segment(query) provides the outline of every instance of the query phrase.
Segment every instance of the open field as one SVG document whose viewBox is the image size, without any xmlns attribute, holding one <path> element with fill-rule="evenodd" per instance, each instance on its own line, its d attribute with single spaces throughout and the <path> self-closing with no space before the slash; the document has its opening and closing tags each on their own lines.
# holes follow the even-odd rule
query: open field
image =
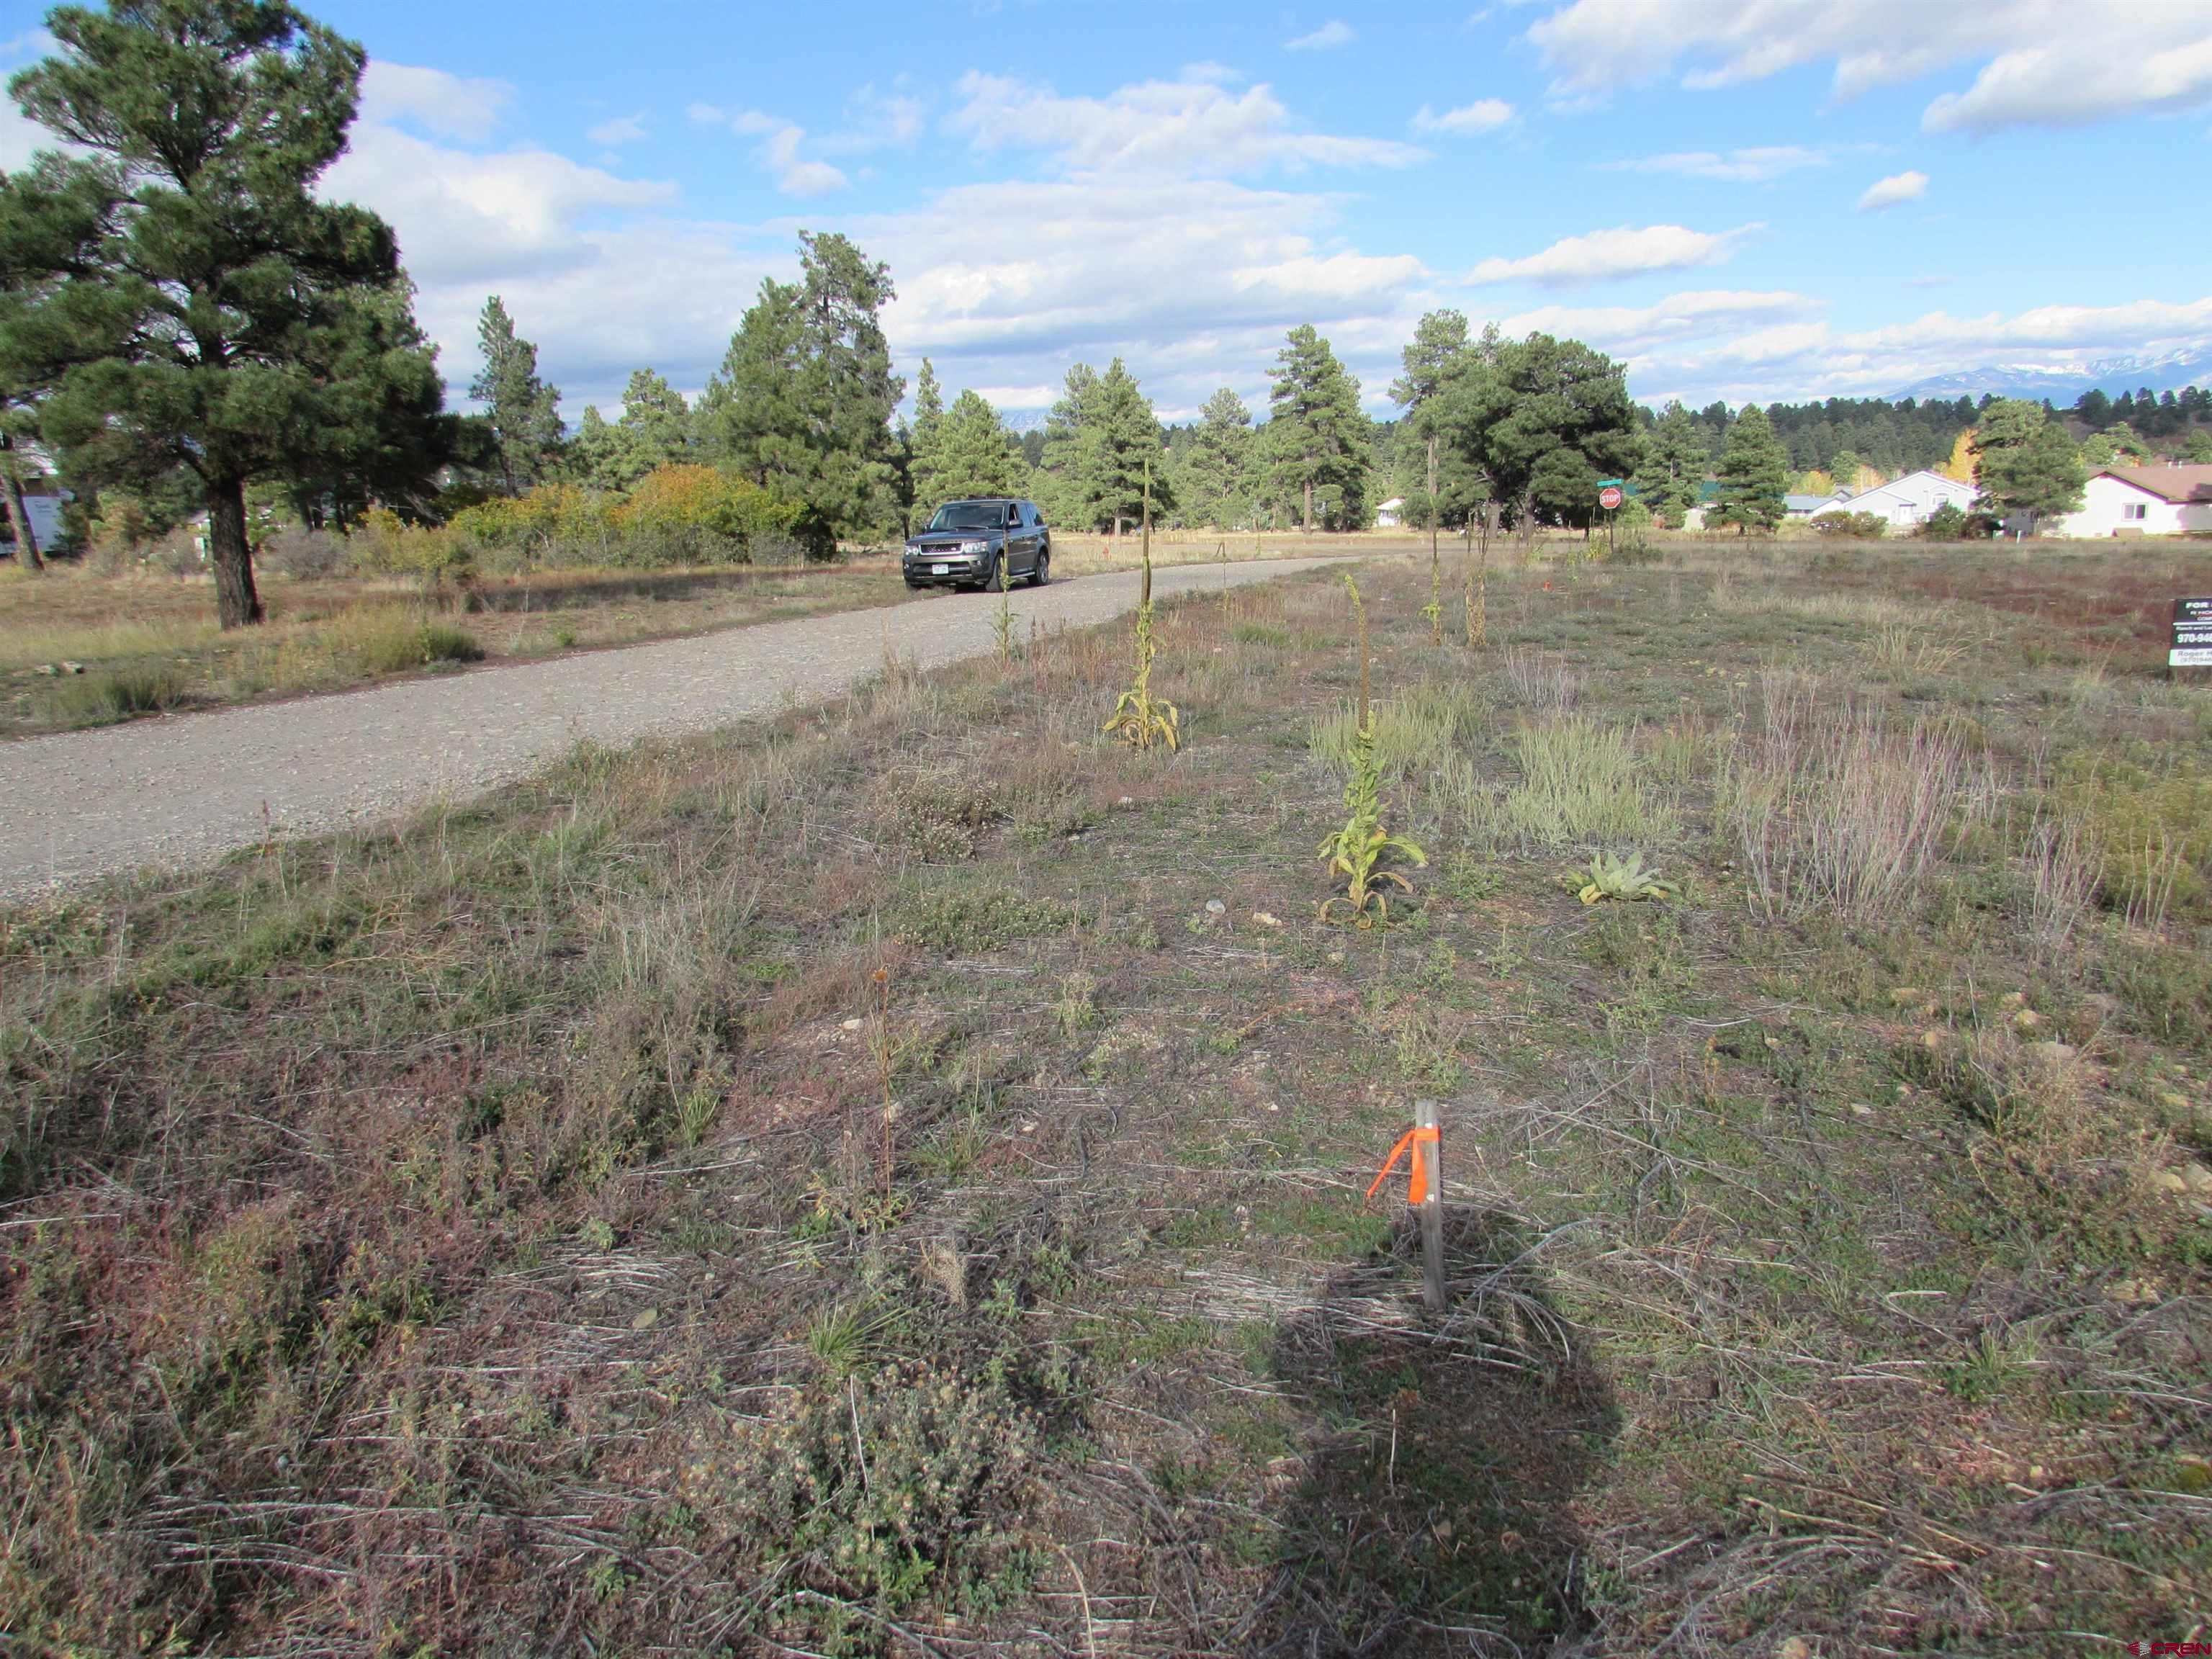
<svg viewBox="0 0 2212 1659">
<path fill-rule="evenodd" d="M 60 562 L 37 578 L 0 568 L 0 736 L 102 725 L 142 714 L 347 689 L 389 677 L 456 667 L 477 660 L 526 659 L 908 600 L 895 560 L 877 554 L 816 568 L 722 568 L 660 571 L 552 570 L 528 576 L 479 578 L 463 588 L 426 592 L 403 579 L 264 580 L 267 626 L 225 636 L 216 626 L 211 580 L 147 573 L 110 578 Z M 1408 538 L 1273 535 L 1267 538 L 1158 538 L 1155 562 L 1164 564 L 1409 549 Z M 1062 579 L 1134 566 L 1135 538 L 1065 537 L 1055 548 L 1054 574 Z M 82 675 L 47 674 L 67 661 L 82 665 Z"/>
<path fill-rule="evenodd" d="M 1164 606 L 1154 690 L 1182 708 L 1184 751 L 1139 757 L 1099 741 L 1128 668 L 1125 626 L 1040 640 L 1011 662 L 908 672 L 760 727 L 620 754 L 593 749 L 474 808 L 0 914 L 1 1624 L 27 1651 L 411 1654 L 2077 1654 L 2201 1635 L 2212 1581 L 2212 690 L 2160 678 L 2144 610 L 2201 575 L 2193 550 L 1707 545 L 1655 567 L 1493 569 L 1482 650 L 1464 647 L 1455 566 L 1432 646 L 1425 562 L 1367 566 L 1387 823 L 1427 850 L 1385 928 L 1321 926 L 1320 838 L 1341 823 L 1352 629 L 1336 572 Z M 1425 1324 L 1402 1202 L 1361 1196 L 1418 1097 L 1443 1101 L 1453 1310 Z M 1673 897 L 1579 902 L 1597 852 L 1639 854 Z"/>
</svg>

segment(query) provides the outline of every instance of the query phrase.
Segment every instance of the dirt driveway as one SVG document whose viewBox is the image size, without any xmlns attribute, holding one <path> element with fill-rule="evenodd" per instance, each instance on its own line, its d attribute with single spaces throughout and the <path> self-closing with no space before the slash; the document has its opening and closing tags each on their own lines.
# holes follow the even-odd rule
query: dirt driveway
<svg viewBox="0 0 2212 1659">
<path fill-rule="evenodd" d="M 466 673 L 421 678 L 341 695 L 178 716 L 0 744 L 0 895 L 12 896 L 147 865 L 202 863 L 270 835 L 309 835 L 392 817 L 441 799 L 460 800 L 545 765 L 582 739 L 621 745 L 649 737 L 705 730 L 834 696 L 881 669 L 885 647 L 927 668 L 992 650 L 996 596 L 950 595 L 927 603 L 836 614 Z M 1115 573 L 1012 594 L 1017 638 L 1026 638 L 1031 617 L 1043 626 L 1095 624 L 1134 607 L 1138 577 Z M 1323 562 L 1303 559 L 1173 568 L 1156 573 L 1155 591 L 1164 595 L 1265 580 Z"/>
</svg>

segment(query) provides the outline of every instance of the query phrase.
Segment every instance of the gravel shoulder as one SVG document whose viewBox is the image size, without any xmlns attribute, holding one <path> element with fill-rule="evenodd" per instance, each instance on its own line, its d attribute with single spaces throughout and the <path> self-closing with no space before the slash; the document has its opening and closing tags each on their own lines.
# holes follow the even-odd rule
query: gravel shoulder
<svg viewBox="0 0 2212 1659">
<path fill-rule="evenodd" d="M 459 801 L 544 767 L 583 740 L 611 744 L 706 730 L 835 696 L 881 670 L 885 647 L 927 669 L 993 650 L 996 595 L 948 595 L 924 603 L 850 611 L 257 707 L 205 712 L 0 744 L 0 896 L 14 897 L 149 865 L 198 866 L 272 836 L 307 836 L 376 822 L 441 801 Z M 1018 639 L 1039 626 L 1096 624 L 1135 607 L 1138 576 L 1117 572 L 1010 595 Z M 1263 580 L 1330 562 L 1292 559 L 1157 570 L 1154 590 L 1162 596 Z"/>
</svg>

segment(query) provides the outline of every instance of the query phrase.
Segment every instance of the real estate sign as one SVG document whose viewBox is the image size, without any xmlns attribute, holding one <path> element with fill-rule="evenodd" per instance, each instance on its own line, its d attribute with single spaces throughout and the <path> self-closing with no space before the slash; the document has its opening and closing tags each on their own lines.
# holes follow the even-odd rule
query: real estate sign
<svg viewBox="0 0 2212 1659">
<path fill-rule="evenodd" d="M 2212 598 L 2178 599 L 2173 606 L 2172 641 L 2169 657 L 2169 667 L 2212 667 Z"/>
</svg>

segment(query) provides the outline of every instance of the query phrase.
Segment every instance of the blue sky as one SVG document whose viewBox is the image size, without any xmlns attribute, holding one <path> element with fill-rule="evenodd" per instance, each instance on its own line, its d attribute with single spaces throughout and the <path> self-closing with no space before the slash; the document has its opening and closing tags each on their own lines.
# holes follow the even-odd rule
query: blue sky
<svg viewBox="0 0 2212 1659">
<path fill-rule="evenodd" d="M 1421 312 L 1447 304 L 1507 328 L 1575 334 L 1626 360 L 1638 397 L 1740 401 L 1885 393 L 1929 374 L 1991 363 L 2060 366 L 2212 344 L 2212 283 L 2200 192 L 2212 127 L 2212 0 L 1544 0 L 1398 8 L 1061 3 L 802 7 L 557 0 L 322 0 L 309 9 L 365 43 L 372 59 L 361 125 L 326 189 L 376 208 L 397 226 L 449 380 L 466 382 L 483 297 L 501 293 L 576 418 L 587 401 L 611 407 L 630 368 L 650 364 L 688 392 L 704 383 L 763 276 L 789 274 L 799 228 L 842 231 L 891 265 L 901 295 L 887 321 L 902 373 L 929 354 L 949 387 L 975 386 L 1012 410 L 1047 403 L 1070 361 L 1124 357 L 1170 419 L 1227 384 L 1257 404 L 1283 330 L 1310 320 L 1332 338 L 1382 415 L 1398 350 Z M 0 70 L 44 51 L 33 7 L 0 4 Z M 0 167 L 18 165 L 37 135 L 11 112 L 0 121 Z"/>
</svg>

